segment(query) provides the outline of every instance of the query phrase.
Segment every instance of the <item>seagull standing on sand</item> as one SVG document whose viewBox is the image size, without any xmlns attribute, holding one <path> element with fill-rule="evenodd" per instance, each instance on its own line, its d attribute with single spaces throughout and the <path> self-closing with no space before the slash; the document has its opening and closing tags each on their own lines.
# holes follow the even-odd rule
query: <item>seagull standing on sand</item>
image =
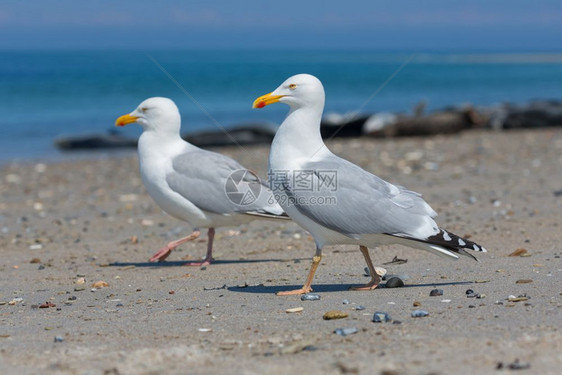
<svg viewBox="0 0 562 375">
<path fill-rule="evenodd" d="M 193 234 L 169 243 L 152 256 L 150 261 L 163 261 L 178 245 L 200 237 L 200 228 L 208 228 L 208 246 L 204 261 L 187 263 L 187 265 L 199 266 L 211 264 L 215 227 L 240 225 L 259 218 L 266 219 L 287 218 L 280 206 L 276 203 L 270 190 L 261 182 L 257 176 L 229 157 L 201 149 L 183 140 L 180 136 L 181 117 L 177 107 L 173 101 L 167 98 L 155 97 L 144 100 L 132 113 L 119 117 L 116 121 L 117 127 L 136 122 L 144 128 L 138 143 L 138 150 L 141 178 L 149 194 L 161 209 L 176 218 L 190 223 L 194 228 Z"/>
<path fill-rule="evenodd" d="M 280 102 L 290 105 L 289 113 L 275 135 L 269 157 L 269 177 L 273 192 L 280 205 L 292 219 L 312 234 L 316 244 L 316 253 L 308 276 L 302 288 L 278 293 L 280 295 L 304 294 L 310 292 L 312 280 L 321 259 L 322 248 L 326 245 L 345 244 L 358 245 L 370 271 L 371 281 L 364 286 L 351 288 L 355 290 L 371 290 L 378 286 L 380 279 L 369 256 L 368 247 L 394 243 L 428 251 L 452 259 L 458 259 L 458 253 L 472 257 L 465 249 L 481 252 L 487 251 L 482 246 L 439 228 L 433 219 L 437 214 L 417 193 L 387 182 L 352 163 L 335 155 L 328 150 L 320 135 L 320 125 L 325 99 L 324 89 L 321 82 L 315 77 L 307 74 L 299 74 L 288 79 L 274 91 L 256 99 L 253 104 L 253 108 L 262 108 L 273 103 Z"/>
</svg>

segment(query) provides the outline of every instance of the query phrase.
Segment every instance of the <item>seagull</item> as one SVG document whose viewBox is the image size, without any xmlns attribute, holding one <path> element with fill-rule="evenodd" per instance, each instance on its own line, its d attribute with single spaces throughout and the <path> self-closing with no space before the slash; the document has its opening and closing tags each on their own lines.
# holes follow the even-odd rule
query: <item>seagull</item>
<svg viewBox="0 0 562 375">
<path fill-rule="evenodd" d="M 370 257 L 368 248 L 389 244 L 399 244 L 426 251 L 452 259 L 458 259 L 460 254 L 475 258 L 465 250 L 487 252 L 484 247 L 438 227 L 434 219 L 438 215 L 422 198 L 420 194 L 390 183 L 364 170 L 358 166 L 332 153 L 325 145 L 320 133 L 320 125 L 325 99 L 324 87 L 318 78 L 307 74 L 300 74 L 289 78 L 272 92 L 255 99 L 253 108 L 262 108 L 277 101 L 289 105 L 290 111 L 275 135 L 269 155 L 269 179 L 274 195 L 285 212 L 298 224 L 311 233 L 315 240 L 316 251 L 310 271 L 302 289 L 278 292 L 278 296 L 310 293 L 311 284 L 322 255 L 322 249 L 325 245 L 348 244 L 358 246 L 367 264 L 371 277 L 370 283 L 352 290 L 373 290 L 379 285 L 380 278 Z"/>
<path fill-rule="evenodd" d="M 257 219 L 289 219 L 276 201 L 267 186 L 253 173 L 234 160 L 221 154 L 201 149 L 183 140 L 180 135 L 181 119 L 178 108 L 171 99 L 160 97 L 153 97 L 143 101 L 133 112 L 119 117 L 116 121 L 116 126 L 124 126 L 130 123 L 138 123 L 143 130 L 138 142 L 138 153 L 141 178 L 149 194 L 160 208 L 177 219 L 190 223 L 194 228 L 190 235 L 171 242 L 157 251 L 149 260 L 152 262 L 165 260 L 176 247 L 199 237 L 201 228 L 208 228 L 208 246 L 205 258 L 199 262 L 190 262 L 186 265 L 205 266 L 212 262 L 213 241 L 216 227 L 239 225 Z"/>
</svg>

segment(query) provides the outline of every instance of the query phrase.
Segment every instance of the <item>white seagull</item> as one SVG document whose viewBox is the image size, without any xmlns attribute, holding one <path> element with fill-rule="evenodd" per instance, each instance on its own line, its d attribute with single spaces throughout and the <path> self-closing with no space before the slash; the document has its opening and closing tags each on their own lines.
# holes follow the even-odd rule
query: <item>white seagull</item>
<svg viewBox="0 0 562 375">
<path fill-rule="evenodd" d="M 417 193 L 387 182 L 352 163 L 333 154 L 325 145 L 320 135 L 320 125 L 325 99 L 323 84 L 315 77 L 307 74 L 300 74 L 289 78 L 274 91 L 255 99 L 253 108 L 262 108 L 273 103 L 280 102 L 290 105 L 290 111 L 275 135 L 269 157 L 269 173 L 270 185 L 280 205 L 293 220 L 312 234 L 316 244 L 316 253 L 308 276 L 303 288 L 277 293 L 283 295 L 310 293 L 312 280 L 321 258 L 322 249 L 325 245 L 346 244 L 359 245 L 372 277 L 369 283 L 353 290 L 368 290 L 376 288 L 380 281 L 369 255 L 368 247 L 394 243 L 428 251 L 452 259 L 458 259 L 458 253 L 472 257 L 465 249 L 486 253 L 485 248 L 473 242 L 455 235 L 439 227 L 433 219 L 438 214 Z"/>
<path fill-rule="evenodd" d="M 236 161 L 226 156 L 201 149 L 183 140 L 180 136 L 181 118 L 177 107 L 173 101 L 167 98 L 154 97 L 145 100 L 131 113 L 119 117 L 116 121 L 116 126 L 123 126 L 130 123 L 139 123 L 143 129 L 138 144 L 138 152 L 141 178 L 149 194 L 159 207 L 171 216 L 191 224 L 194 228 L 193 232 L 188 236 L 169 243 L 153 255 L 149 261 L 163 261 L 178 245 L 200 237 L 200 228 L 208 228 L 208 243 L 207 252 L 203 261 L 186 263 L 189 265 L 199 266 L 211 264 L 212 259 L 213 240 L 216 227 L 239 225 L 257 219 L 268 219 L 287 218 L 268 188 L 254 173 L 248 170 Z"/>
</svg>

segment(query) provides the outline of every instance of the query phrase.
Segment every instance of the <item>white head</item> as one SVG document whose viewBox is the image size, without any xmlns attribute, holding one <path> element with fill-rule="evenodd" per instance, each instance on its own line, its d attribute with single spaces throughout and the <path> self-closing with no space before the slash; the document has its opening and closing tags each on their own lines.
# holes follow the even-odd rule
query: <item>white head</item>
<svg viewBox="0 0 562 375">
<path fill-rule="evenodd" d="M 124 126 L 130 123 L 137 123 L 142 126 L 144 131 L 153 131 L 178 134 L 181 126 L 181 119 L 179 111 L 175 103 L 170 99 L 162 97 L 153 97 L 145 100 L 132 112 L 126 115 L 120 117 L 115 121 L 116 126 Z"/>
<path fill-rule="evenodd" d="M 322 112 L 325 100 L 325 95 L 323 86 L 319 79 L 309 74 L 299 74 L 289 78 L 271 93 L 264 95 L 256 99 L 253 104 L 253 108 L 262 108 L 270 104 L 278 102 L 287 104 L 294 110 L 301 108 L 313 108 Z"/>
</svg>

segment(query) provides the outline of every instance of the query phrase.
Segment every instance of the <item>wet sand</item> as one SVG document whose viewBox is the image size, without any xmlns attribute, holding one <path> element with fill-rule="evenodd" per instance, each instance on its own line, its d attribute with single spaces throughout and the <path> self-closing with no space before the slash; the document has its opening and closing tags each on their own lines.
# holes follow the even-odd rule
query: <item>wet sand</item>
<svg viewBox="0 0 562 375">
<path fill-rule="evenodd" d="M 287 374 L 299 372 L 310 374 L 494 374 L 510 372 L 509 365 L 530 366 L 517 374 L 558 374 L 562 365 L 562 248 L 560 244 L 562 219 L 562 130 L 495 132 L 469 132 L 458 135 L 384 140 L 358 139 L 329 141 L 330 149 L 385 179 L 423 194 L 439 215 L 437 222 L 444 228 L 484 245 L 490 252 L 478 255 L 479 263 L 464 257 L 455 262 L 401 246 L 386 246 L 370 251 L 376 264 L 405 279 L 404 288 L 381 288 L 368 292 L 347 291 L 350 286 L 366 283 L 364 259 L 356 248 L 348 246 L 327 247 L 313 285 L 319 301 L 301 301 L 299 296 L 279 297 L 274 292 L 302 286 L 315 248 L 312 238 L 294 223 L 283 221 L 257 221 L 241 227 L 217 229 L 214 264 L 203 269 L 183 266 L 182 260 L 204 256 L 206 237 L 175 250 L 165 263 L 147 263 L 150 256 L 168 241 L 189 234 L 191 227 L 164 214 L 147 195 L 139 177 L 136 156 L 50 163 L 12 164 L 1 167 L 0 199 L 0 369 L 2 374 L 186 374 Z M 234 147 L 218 149 L 265 176 L 268 147 Z M 322 315 L 332 309 L 349 313 L 346 319 L 323 320 Z M 374 311 L 388 312 L 394 322 L 372 323 Z M 334 334 L 336 328 L 357 328 L 357 333 L 345 337 Z M 418 308 L 430 312 L 428 317 L 412 318 L 410 313 Z M 92 291 L 93 282 L 106 281 L 110 286 Z M 527 256 L 507 256 L 519 248 L 527 250 Z M 429 297 L 433 288 L 443 289 L 443 296 Z M 467 288 L 485 298 L 467 298 Z M 303 312 L 287 313 L 287 308 L 303 307 Z M 388 264 L 396 256 L 408 262 Z M 507 301 L 509 296 L 522 297 L 516 302 Z"/>
</svg>

